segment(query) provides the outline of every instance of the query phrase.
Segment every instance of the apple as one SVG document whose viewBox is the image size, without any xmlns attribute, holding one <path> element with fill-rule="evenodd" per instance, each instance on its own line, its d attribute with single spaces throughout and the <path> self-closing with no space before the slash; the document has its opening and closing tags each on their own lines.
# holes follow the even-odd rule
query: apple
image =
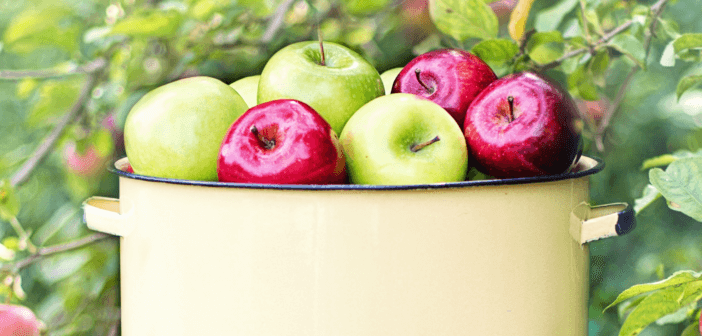
<svg viewBox="0 0 702 336">
<path fill-rule="evenodd" d="M 395 67 L 397 68 L 392 68 L 380 74 L 381 79 L 384 85 L 385 91 L 386 94 L 390 94 L 392 89 L 392 86 L 397 76 L 401 71 L 404 68 L 400 67 Z"/>
<path fill-rule="evenodd" d="M 255 106 L 257 103 L 257 94 L 258 86 L 260 75 L 255 75 L 242 78 L 230 84 L 230 86 L 236 90 L 241 96 L 244 100 L 249 108 Z"/>
<path fill-rule="evenodd" d="M 39 336 L 42 328 L 42 324 L 28 307 L 6 304 L 0 304 L 0 335 L 5 336 Z"/>
<path fill-rule="evenodd" d="M 471 157 L 471 162 L 482 172 L 498 178 L 513 178 L 564 173 L 580 157 L 581 131 L 578 126 L 578 112 L 572 97 L 556 83 L 529 72 L 523 72 L 506 76 L 492 83 L 476 97 L 467 112 L 465 123 L 465 135 Z"/>
<path fill-rule="evenodd" d="M 144 175 L 167 178 L 209 181 L 217 181 L 217 159 L 221 142 L 229 127 L 247 108 L 246 103 L 238 93 L 228 85 L 214 78 L 199 76 L 177 80 L 159 87 L 144 95 L 131 109 L 126 119 L 124 131 L 126 153 L 135 173 Z"/>
<path fill-rule="evenodd" d="M 384 86 L 379 74 L 375 68 L 357 53 L 341 45 L 330 42 L 323 42 L 323 53 L 319 42 L 315 41 L 293 43 L 275 53 L 264 66 L 259 83 L 257 100 L 259 104 L 278 99 L 293 99 L 301 101 L 309 105 L 325 119 L 336 133 L 340 134 L 348 119 L 363 105 L 369 101 L 384 94 Z"/>
<path fill-rule="evenodd" d="M 593 123 L 598 124 L 601 120 L 607 110 L 611 106 L 611 102 L 607 97 L 602 97 L 601 99 L 594 101 L 589 101 L 580 99 L 576 99 L 576 105 L 580 109 L 582 117 L 583 115 L 590 119 Z"/>
<path fill-rule="evenodd" d="M 359 109 L 351 118 L 340 136 L 340 141 L 347 159 L 347 168 L 351 183 L 359 184 L 393 185 L 420 184 L 461 181 L 465 179 L 468 165 L 466 142 L 461 129 L 447 112 L 434 102 L 412 94 L 397 93 L 376 98 Z"/>
<path fill-rule="evenodd" d="M 279 99 L 257 105 L 245 112 L 229 129 L 222 143 L 218 158 L 218 180 L 225 182 L 288 184 L 340 184 L 346 180 L 345 159 L 336 134 L 328 123 L 310 106 L 300 101 L 289 99 Z"/>
<path fill-rule="evenodd" d="M 90 177 L 98 176 L 104 169 L 110 158 L 109 153 L 101 153 L 94 145 L 90 145 L 82 151 L 78 151 L 76 142 L 70 142 L 64 147 L 63 156 L 66 164 L 71 172 L 79 176 Z"/>
<path fill-rule="evenodd" d="M 421 54 L 409 62 L 397 76 L 392 88 L 392 93 L 409 93 L 424 97 L 436 103 L 446 110 L 456 121 L 459 127 L 463 126 L 466 111 L 473 100 L 484 88 L 498 78 L 488 65 L 478 57 L 469 52 L 457 49 L 440 49 Z"/>
</svg>

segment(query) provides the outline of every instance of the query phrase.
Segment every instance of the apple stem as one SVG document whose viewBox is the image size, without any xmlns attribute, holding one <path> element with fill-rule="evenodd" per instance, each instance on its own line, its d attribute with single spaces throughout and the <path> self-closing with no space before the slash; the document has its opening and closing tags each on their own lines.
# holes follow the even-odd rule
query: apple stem
<svg viewBox="0 0 702 336">
<path fill-rule="evenodd" d="M 411 151 L 416 153 L 417 152 L 425 147 L 430 145 L 436 142 L 440 141 L 440 140 L 439 136 L 437 136 L 432 139 L 428 141 L 421 143 L 412 145 L 410 148 Z"/>
<path fill-rule="evenodd" d="M 430 87 L 423 82 L 420 77 L 421 70 L 418 68 L 415 69 L 416 78 L 420 85 L 427 90 L 430 94 L 435 92 L 433 91 L 435 91 L 433 87 Z"/>
<path fill-rule="evenodd" d="M 250 129 L 251 133 L 255 135 L 259 141 L 263 144 L 264 148 L 268 150 L 274 148 L 276 143 L 274 139 L 268 139 L 261 134 L 258 130 L 254 124 Z"/>
<path fill-rule="evenodd" d="M 320 65 L 325 66 L 326 66 L 324 49 L 323 46 L 323 41 L 321 29 L 318 28 L 318 36 L 320 51 Z"/>
<path fill-rule="evenodd" d="M 509 118 L 509 122 L 511 122 L 515 119 L 514 112 L 514 100 L 513 96 L 508 96 L 507 98 L 509 105 L 509 113 L 510 111 Z"/>
</svg>

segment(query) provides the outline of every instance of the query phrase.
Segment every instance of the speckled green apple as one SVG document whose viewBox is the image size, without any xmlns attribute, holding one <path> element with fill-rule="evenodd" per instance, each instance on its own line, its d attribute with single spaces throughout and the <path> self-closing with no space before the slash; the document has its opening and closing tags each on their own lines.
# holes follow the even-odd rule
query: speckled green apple
<svg viewBox="0 0 702 336">
<path fill-rule="evenodd" d="M 436 183 L 461 181 L 465 179 L 468 165 L 467 148 L 463 133 L 455 121 L 445 110 L 435 103 L 412 94 L 394 93 L 373 100 L 362 107 L 353 115 L 342 132 L 340 139 L 347 161 L 347 168 L 351 183 L 357 184 L 398 185 Z"/>
<path fill-rule="evenodd" d="M 180 179 L 211 181 L 217 181 L 217 159 L 221 143 L 230 125 L 247 110 L 247 105 L 240 95 L 228 85 L 214 78 L 200 76 L 178 80 L 154 89 L 141 98 L 130 111 L 125 122 L 124 138 L 126 154 L 135 173 L 150 176 Z"/>
<path fill-rule="evenodd" d="M 319 42 L 315 41 L 293 43 L 275 53 L 266 64 L 262 72 L 258 88 L 257 104 L 279 99 L 296 99 L 309 105 L 325 119 L 339 135 L 348 120 L 362 105 L 375 98 L 384 95 L 384 87 L 378 71 L 360 55 L 344 46 L 330 42 L 324 42 L 325 64 L 321 65 L 321 55 Z"/>
<path fill-rule="evenodd" d="M 244 77 L 230 84 L 230 86 L 236 90 L 241 96 L 244 100 L 248 106 L 250 108 L 257 105 L 257 94 L 258 86 L 260 75 L 254 75 L 252 76 Z"/>
</svg>

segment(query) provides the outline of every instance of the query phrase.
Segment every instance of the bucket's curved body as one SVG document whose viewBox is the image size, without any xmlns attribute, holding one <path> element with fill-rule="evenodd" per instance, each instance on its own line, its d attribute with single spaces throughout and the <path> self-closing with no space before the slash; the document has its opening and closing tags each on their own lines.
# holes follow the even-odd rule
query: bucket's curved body
<svg viewBox="0 0 702 336">
<path fill-rule="evenodd" d="M 538 336 L 586 335 L 589 268 L 588 249 L 572 219 L 575 207 L 588 200 L 588 175 L 534 183 L 496 184 L 489 183 L 430 188 L 355 188 L 284 189 L 154 182 L 122 174 L 120 178 L 119 215 L 113 216 L 112 228 L 101 228 L 120 235 L 122 336 L 186 335 L 309 336 L 529 335 Z"/>
</svg>

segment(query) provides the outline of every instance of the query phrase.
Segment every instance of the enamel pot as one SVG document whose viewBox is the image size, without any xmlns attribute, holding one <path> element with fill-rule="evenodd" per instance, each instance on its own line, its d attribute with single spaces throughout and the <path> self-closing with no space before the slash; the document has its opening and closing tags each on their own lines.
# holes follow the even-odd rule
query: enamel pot
<svg viewBox="0 0 702 336">
<path fill-rule="evenodd" d="M 553 176 L 406 186 L 332 185 L 271 185 L 189 181 L 149 177 L 125 172 L 126 158 L 118 161 L 111 171 L 119 176 L 119 199 L 92 197 L 84 202 L 84 215 L 88 228 L 120 236 L 122 336 L 240 335 L 245 336 L 342 336 L 498 335 L 543 336 L 586 335 L 589 279 L 588 241 L 624 234 L 634 228 L 632 208 L 623 203 L 593 207 L 587 204 L 589 176 L 603 169 L 601 160 L 583 156 L 570 173 Z"/>
</svg>

